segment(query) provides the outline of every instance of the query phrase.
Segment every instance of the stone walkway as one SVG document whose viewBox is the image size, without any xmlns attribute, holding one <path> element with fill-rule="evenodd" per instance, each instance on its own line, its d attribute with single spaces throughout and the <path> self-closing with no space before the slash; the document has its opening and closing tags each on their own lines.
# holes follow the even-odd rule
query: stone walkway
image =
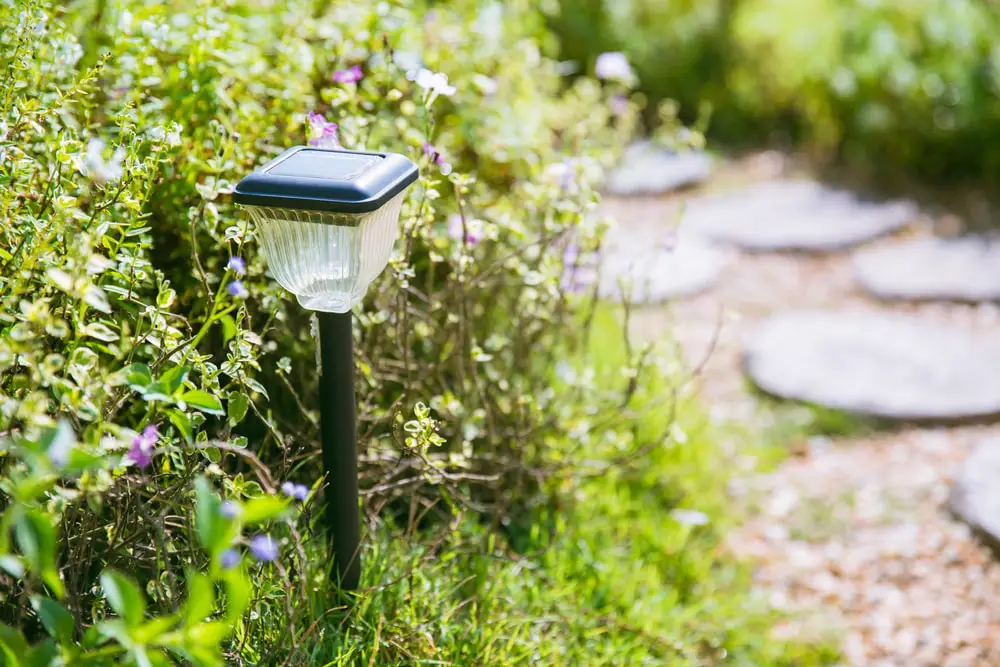
<svg viewBox="0 0 1000 667">
<path fill-rule="evenodd" d="M 635 310 L 632 335 L 649 341 L 675 336 L 691 360 L 701 360 L 714 339 L 716 345 L 698 380 L 700 392 L 716 419 L 748 422 L 790 441 L 792 456 L 772 474 L 740 478 L 732 491 L 750 507 L 750 520 L 730 538 L 730 549 L 755 563 L 756 580 L 775 605 L 790 612 L 790 621 L 777 631 L 803 638 L 834 635 L 841 643 L 847 663 L 856 666 L 1000 666 L 1000 569 L 990 552 L 964 524 L 953 520 L 947 506 L 954 479 L 971 449 L 1000 435 L 998 424 L 935 426 L 900 423 L 871 426 L 844 418 L 836 436 L 815 435 L 806 427 L 795 427 L 789 439 L 789 424 L 814 414 L 809 408 L 767 399 L 750 389 L 743 373 L 743 343 L 766 317 L 805 310 L 908 313 L 923 322 L 1000 342 L 1000 310 L 996 305 L 931 301 L 878 301 L 861 288 L 851 250 L 824 253 L 778 252 L 736 253 L 702 294 Z M 603 210 L 620 222 L 620 232 L 670 236 L 681 217 L 682 203 L 710 191 L 732 192 L 792 176 L 779 155 L 767 154 L 720 167 L 702 191 L 642 198 L 607 198 Z M 935 221 L 919 219 L 904 229 L 864 245 L 865 252 L 932 235 Z"/>
</svg>

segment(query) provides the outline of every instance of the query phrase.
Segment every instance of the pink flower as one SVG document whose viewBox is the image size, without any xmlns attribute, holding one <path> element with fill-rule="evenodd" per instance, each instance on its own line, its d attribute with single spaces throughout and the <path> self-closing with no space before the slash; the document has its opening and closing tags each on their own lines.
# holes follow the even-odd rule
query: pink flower
<svg viewBox="0 0 1000 667">
<path fill-rule="evenodd" d="M 133 440 L 126 457 L 142 470 L 148 468 L 152 460 L 154 448 L 158 440 L 158 428 L 154 425 L 149 425 L 138 435 Z"/>
<path fill-rule="evenodd" d="M 313 112 L 309 112 L 308 116 L 309 128 L 309 144 L 313 146 L 325 148 L 341 148 L 337 135 L 338 127 L 336 123 L 328 122 L 323 115 Z"/>
<path fill-rule="evenodd" d="M 347 69 L 335 71 L 332 78 L 334 82 L 343 84 L 350 83 L 355 83 L 363 78 L 363 74 L 359 65 L 355 65 Z"/>
</svg>

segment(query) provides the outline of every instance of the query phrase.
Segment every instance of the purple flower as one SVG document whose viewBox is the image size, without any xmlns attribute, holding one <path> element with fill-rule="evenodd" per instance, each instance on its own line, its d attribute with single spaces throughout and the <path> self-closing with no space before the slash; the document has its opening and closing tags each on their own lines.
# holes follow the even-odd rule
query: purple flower
<svg viewBox="0 0 1000 667">
<path fill-rule="evenodd" d="M 448 230 L 448 235 L 452 238 L 458 240 L 462 240 L 463 236 L 463 221 L 460 215 L 456 214 L 449 217 Z M 482 235 L 479 226 L 468 221 L 465 224 L 465 243 L 471 246 L 477 245 L 482 239 Z"/>
<path fill-rule="evenodd" d="M 355 65 L 347 69 L 335 71 L 332 78 L 334 82 L 343 84 L 348 83 L 355 83 L 364 77 L 359 65 Z"/>
<path fill-rule="evenodd" d="M 301 484 L 295 484 L 289 481 L 284 482 L 280 488 L 285 495 L 301 502 L 307 499 L 309 492 L 309 488 Z"/>
<path fill-rule="evenodd" d="M 313 112 L 309 112 L 308 116 L 309 128 L 309 144 L 313 146 L 327 148 L 341 148 L 337 135 L 338 127 L 336 123 L 328 122 L 323 115 Z"/>
<path fill-rule="evenodd" d="M 278 556 L 278 546 L 275 540 L 269 536 L 264 534 L 258 534 L 250 540 L 250 551 L 257 560 L 261 562 L 271 562 L 277 560 Z"/>
<path fill-rule="evenodd" d="M 630 65 L 625 55 L 620 52 L 607 52 L 599 55 L 595 64 L 595 74 L 599 79 L 608 80 L 615 80 L 628 83 L 633 79 L 633 73 Z"/>
<path fill-rule="evenodd" d="M 220 507 L 220 514 L 227 519 L 233 519 L 237 517 L 241 507 L 235 502 L 231 500 L 225 500 Z"/>
<path fill-rule="evenodd" d="M 236 298 L 246 298 L 249 294 L 241 280 L 234 280 L 227 286 L 227 292 L 232 296 Z"/>
<path fill-rule="evenodd" d="M 230 548 L 222 552 L 219 557 L 219 563 L 222 568 L 227 570 L 236 567 L 240 561 L 240 554 L 236 549 Z"/>
<path fill-rule="evenodd" d="M 442 153 L 434 146 L 428 142 L 424 141 L 422 147 L 424 153 L 431 156 L 431 161 L 438 165 L 442 174 L 446 175 L 452 172 L 452 166 L 446 161 Z"/>
<path fill-rule="evenodd" d="M 158 440 L 158 428 L 154 425 L 148 425 L 143 432 L 135 437 L 127 454 L 127 458 L 142 470 L 148 468 L 152 461 L 153 453 L 154 448 Z"/>
<path fill-rule="evenodd" d="M 581 252 L 579 247 L 576 243 L 571 241 L 565 248 L 563 254 L 563 265 L 564 271 L 560 282 L 562 290 L 573 293 L 580 293 L 586 290 L 593 284 L 597 277 L 597 268 L 598 260 L 596 252 Z"/>
<path fill-rule="evenodd" d="M 241 277 L 245 275 L 246 271 L 246 262 L 242 258 L 235 256 L 229 258 L 227 265 L 227 269 L 232 270 L 236 275 Z"/>
</svg>

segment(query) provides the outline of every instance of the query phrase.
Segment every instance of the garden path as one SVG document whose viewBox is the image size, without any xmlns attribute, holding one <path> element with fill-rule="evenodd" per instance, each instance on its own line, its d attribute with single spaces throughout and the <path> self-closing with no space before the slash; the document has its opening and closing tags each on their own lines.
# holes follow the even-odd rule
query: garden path
<svg viewBox="0 0 1000 667">
<path fill-rule="evenodd" d="M 749 507 L 747 522 L 728 539 L 733 552 L 754 562 L 756 582 L 774 605 L 790 612 L 788 621 L 775 630 L 803 638 L 837 636 L 849 665 L 968 666 L 1000 665 L 1000 566 L 967 526 L 953 519 L 947 508 L 953 482 L 970 450 L 1000 433 L 999 424 L 924 426 L 905 423 L 871 425 L 842 415 L 774 401 L 751 389 L 742 372 L 743 342 L 765 317 L 806 309 L 907 313 L 921 321 L 1000 340 L 1000 308 L 988 303 L 878 301 L 866 293 L 859 282 L 849 249 L 819 254 L 780 252 L 732 253 L 714 284 L 699 294 L 634 310 L 630 333 L 641 341 L 676 337 L 692 363 L 711 353 L 694 382 L 715 419 L 751 424 L 788 441 L 792 456 L 769 474 L 740 474 L 731 491 Z M 627 235 L 672 239 L 685 202 L 711 191 L 738 191 L 760 182 L 801 176 L 785 157 L 769 153 L 723 164 L 699 191 L 635 198 L 606 198 L 603 208 Z M 865 245 L 865 253 L 926 237 L 955 221 L 924 219 Z M 824 415 L 825 435 L 816 434 L 817 415 Z M 734 456 L 734 466 L 749 463 Z"/>
</svg>

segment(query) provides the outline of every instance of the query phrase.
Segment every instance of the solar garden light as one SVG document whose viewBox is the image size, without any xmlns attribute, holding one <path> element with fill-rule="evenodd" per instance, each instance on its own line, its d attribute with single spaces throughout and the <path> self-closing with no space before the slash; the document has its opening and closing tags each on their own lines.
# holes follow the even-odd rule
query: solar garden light
<svg viewBox="0 0 1000 667">
<path fill-rule="evenodd" d="M 334 573 L 343 589 L 355 590 L 360 578 L 358 485 L 354 377 L 351 309 L 362 300 L 369 285 L 387 265 L 398 230 L 398 220 L 404 192 L 418 177 L 417 166 L 401 155 L 328 149 L 300 146 L 288 150 L 238 183 L 232 199 L 248 210 L 272 275 L 283 287 L 293 293 L 304 308 L 316 311 L 319 322 L 321 435 L 326 484 L 325 521 L 332 541 Z"/>
</svg>

